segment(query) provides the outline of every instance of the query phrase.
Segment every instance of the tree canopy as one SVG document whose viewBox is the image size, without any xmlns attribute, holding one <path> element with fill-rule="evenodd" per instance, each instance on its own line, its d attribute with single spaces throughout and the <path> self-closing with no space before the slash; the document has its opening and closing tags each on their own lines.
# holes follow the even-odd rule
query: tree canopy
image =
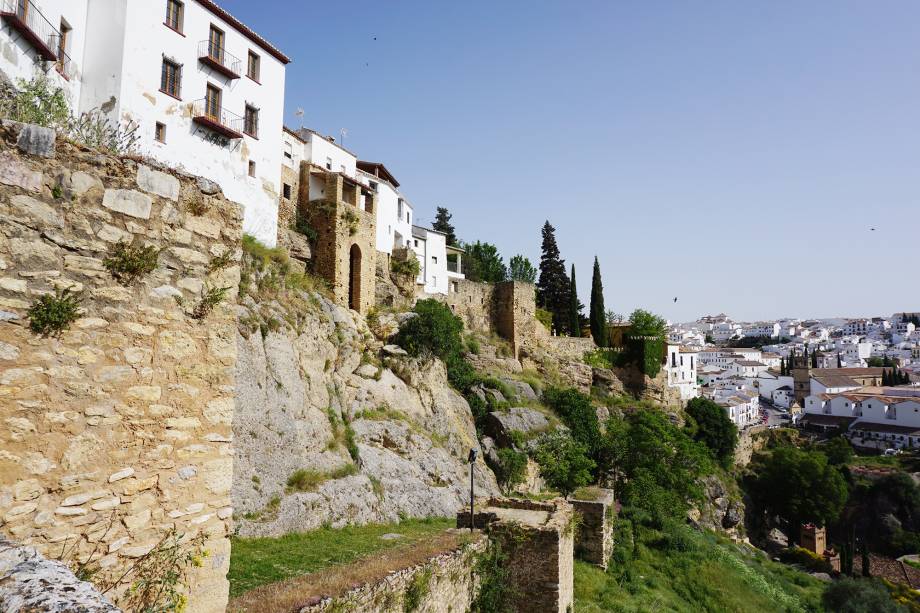
<svg viewBox="0 0 920 613">
<path fill-rule="evenodd" d="M 596 344 L 601 347 L 605 347 L 609 345 L 608 336 L 608 331 L 601 273 L 598 259 L 595 255 L 592 279 L 591 298 L 589 312 L 590 327 L 592 336 Z"/>
<path fill-rule="evenodd" d="M 689 401 L 685 410 L 695 423 L 693 435 L 694 440 L 701 442 L 709 449 L 713 456 L 723 467 L 727 468 L 731 466 L 735 449 L 738 439 L 737 428 L 728 416 L 724 408 L 706 398 L 698 397 Z"/>
<path fill-rule="evenodd" d="M 636 309 L 630 316 L 629 321 L 632 334 L 642 336 L 652 336 L 660 338 L 664 338 L 667 334 L 667 323 L 663 318 L 643 309 Z"/>
<path fill-rule="evenodd" d="M 509 262 L 509 278 L 512 280 L 526 282 L 532 284 L 536 282 L 537 275 L 537 271 L 528 258 L 522 255 L 514 255 Z"/>
<path fill-rule="evenodd" d="M 497 247 L 491 244 L 477 241 L 471 244 L 464 244 L 466 255 L 464 260 L 466 278 L 475 281 L 494 283 L 505 281 L 508 277 L 508 270 Z"/>
<path fill-rule="evenodd" d="M 826 455 L 817 451 L 807 451 L 789 446 L 781 446 L 774 449 L 769 455 L 759 458 L 753 466 L 753 474 L 748 481 L 748 490 L 752 498 L 762 509 L 787 521 L 790 529 L 796 531 L 800 524 L 810 522 L 824 525 L 837 519 L 848 497 L 848 486 L 838 467 L 830 464 Z"/>
<path fill-rule="evenodd" d="M 454 227 L 451 223 L 452 214 L 444 207 L 436 207 L 436 213 L 435 220 L 432 224 L 432 229 L 447 235 L 446 241 L 448 246 L 458 246 L 458 241 Z"/>
<path fill-rule="evenodd" d="M 555 229 L 547 220 L 542 229 L 542 252 L 539 267 L 540 274 L 537 284 L 537 305 L 552 313 L 555 330 L 564 331 L 568 329 L 570 298 L 570 280 L 565 267 L 565 263 L 560 254 L 555 236 Z"/>
</svg>

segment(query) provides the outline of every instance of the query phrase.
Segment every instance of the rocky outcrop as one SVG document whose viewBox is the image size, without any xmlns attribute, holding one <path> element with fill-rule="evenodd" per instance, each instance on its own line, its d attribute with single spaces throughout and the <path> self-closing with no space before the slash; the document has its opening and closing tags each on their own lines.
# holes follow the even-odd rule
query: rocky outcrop
<svg viewBox="0 0 920 613">
<path fill-rule="evenodd" d="M 449 386 L 442 362 L 414 360 L 376 339 L 361 316 L 315 293 L 302 302 L 296 329 L 287 322 L 292 317 L 288 306 L 242 299 L 240 322 L 273 321 L 272 326 L 241 326 L 238 342 L 236 405 L 234 421 L 235 452 L 233 493 L 239 535 L 276 535 L 323 526 L 393 521 L 401 517 L 450 516 L 466 503 L 469 484 L 468 451 L 479 446 L 468 403 Z M 474 470 L 477 489 L 483 496 L 498 493 L 495 477 L 479 456 Z M 297 471 L 306 476 L 307 487 L 287 485 Z"/>
<path fill-rule="evenodd" d="M 510 447 L 514 445 L 515 432 L 520 432 L 527 440 L 549 430 L 552 426 L 551 421 L 542 413 L 534 409 L 523 407 L 514 407 L 505 411 L 489 413 L 485 422 L 484 431 L 501 447 Z"/>
<path fill-rule="evenodd" d="M 47 560 L 32 548 L 14 545 L 0 536 L 0 609 L 6 613 L 30 613 L 34 612 L 53 613 L 116 613 L 121 610 L 110 603 L 91 583 L 79 580 L 67 566 L 60 562 Z"/>
<path fill-rule="evenodd" d="M 689 519 L 695 526 L 711 530 L 726 532 L 730 534 L 736 534 L 744 529 L 744 504 L 732 494 L 717 475 L 708 475 L 701 480 L 703 492 L 703 500 L 701 504 L 689 511 Z"/>
</svg>

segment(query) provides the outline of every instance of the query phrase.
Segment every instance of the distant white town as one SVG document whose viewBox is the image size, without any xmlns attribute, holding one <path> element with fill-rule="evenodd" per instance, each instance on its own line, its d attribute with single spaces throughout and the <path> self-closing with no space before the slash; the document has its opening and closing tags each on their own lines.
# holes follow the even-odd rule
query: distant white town
<svg viewBox="0 0 920 613">
<path fill-rule="evenodd" d="M 688 323 L 671 324 L 668 341 L 667 366 L 669 386 L 679 389 L 683 400 L 702 395 L 723 406 L 739 430 L 760 424 L 785 423 L 823 431 L 843 430 L 855 446 L 889 449 L 920 446 L 920 313 L 901 312 L 888 317 L 807 320 L 793 319 L 749 323 L 736 321 L 724 314 L 705 316 Z"/>
</svg>

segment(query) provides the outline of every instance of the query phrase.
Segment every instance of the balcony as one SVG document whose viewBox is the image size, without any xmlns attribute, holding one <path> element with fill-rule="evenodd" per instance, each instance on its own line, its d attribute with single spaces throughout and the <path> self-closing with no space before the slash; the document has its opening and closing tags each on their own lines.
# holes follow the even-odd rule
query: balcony
<svg viewBox="0 0 920 613">
<path fill-rule="evenodd" d="M 234 114 L 211 102 L 206 99 L 201 99 L 191 103 L 192 109 L 192 118 L 194 122 L 218 134 L 230 139 L 241 139 L 243 135 L 244 118 Z"/>
<path fill-rule="evenodd" d="M 60 40 L 60 32 L 48 21 L 31 0 L 0 0 L 0 18 L 25 39 L 34 47 L 43 61 L 52 61 L 57 59 L 57 50 Z"/>
<path fill-rule="evenodd" d="M 242 69 L 242 61 L 238 58 L 229 53 L 221 46 L 213 42 L 205 40 L 200 42 L 198 52 L 200 62 L 226 77 L 232 80 L 240 78 Z"/>
</svg>

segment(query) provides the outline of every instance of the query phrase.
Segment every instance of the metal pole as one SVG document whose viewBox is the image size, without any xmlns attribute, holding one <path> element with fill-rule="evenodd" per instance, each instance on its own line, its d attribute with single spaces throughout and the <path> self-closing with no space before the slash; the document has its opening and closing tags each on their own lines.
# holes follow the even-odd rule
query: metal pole
<svg viewBox="0 0 920 613">
<path fill-rule="evenodd" d="M 474 464 L 470 462 L 470 528 L 472 533 L 474 529 L 474 491 L 473 468 Z"/>
</svg>

